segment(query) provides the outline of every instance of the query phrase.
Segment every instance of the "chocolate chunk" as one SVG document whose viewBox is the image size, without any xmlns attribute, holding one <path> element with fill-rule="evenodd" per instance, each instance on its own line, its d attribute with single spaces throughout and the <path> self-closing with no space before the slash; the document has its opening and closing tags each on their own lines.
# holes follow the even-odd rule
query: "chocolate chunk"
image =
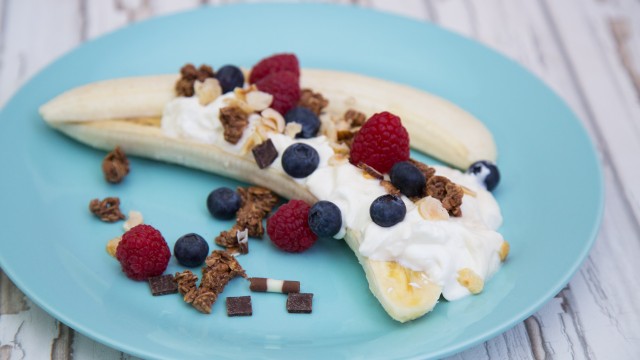
<svg viewBox="0 0 640 360">
<path fill-rule="evenodd" d="M 250 296 L 241 296 L 239 297 L 226 297 L 227 315 L 230 316 L 252 316 L 252 305 Z"/>
<path fill-rule="evenodd" d="M 174 294 L 178 292 L 178 286 L 175 280 L 173 275 L 167 274 L 168 275 L 163 275 L 149 278 L 148 281 L 152 295 L 155 296 Z"/>
<path fill-rule="evenodd" d="M 278 153 L 271 139 L 267 139 L 266 141 L 259 145 L 255 146 L 252 150 L 255 160 L 259 168 L 263 169 L 270 165 L 278 157 Z"/>
<path fill-rule="evenodd" d="M 287 300 L 286 306 L 288 313 L 312 313 L 312 303 L 313 293 L 289 293 Z"/>
</svg>

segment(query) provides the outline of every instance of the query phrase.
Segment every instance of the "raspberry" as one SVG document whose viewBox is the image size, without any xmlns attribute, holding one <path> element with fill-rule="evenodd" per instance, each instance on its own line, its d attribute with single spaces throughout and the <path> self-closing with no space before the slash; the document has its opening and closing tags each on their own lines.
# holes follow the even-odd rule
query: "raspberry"
<svg viewBox="0 0 640 360">
<path fill-rule="evenodd" d="M 299 63 L 295 54 L 276 54 L 263 59 L 252 68 L 249 79 L 249 83 L 252 84 L 257 82 L 267 76 L 274 73 L 284 71 L 289 71 L 293 73 L 299 78 Z"/>
<path fill-rule="evenodd" d="M 256 84 L 258 89 L 273 95 L 273 101 L 270 108 L 272 108 L 284 116 L 286 113 L 296 105 L 300 97 L 300 88 L 298 75 L 289 71 L 283 71 L 271 74 L 259 80 Z"/>
<path fill-rule="evenodd" d="M 382 173 L 387 173 L 396 162 L 408 160 L 410 155 L 409 140 L 409 136 L 406 130 L 403 126 L 399 117 L 388 112 L 381 112 L 373 115 L 362 127 L 355 136 L 352 143 L 350 157 L 350 162 L 356 166 L 362 162 L 372 167 Z"/>
<path fill-rule="evenodd" d="M 308 223 L 308 217 L 310 206 L 303 201 L 299 200 L 292 200 L 282 206 L 267 220 L 267 232 L 273 243 L 279 248 L 287 252 L 301 252 L 307 249 L 313 245 L 318 238 L 310 229 Z"/>
<path fill-rule="evenodd" d="M 160 275 L 166 270 L 171 254 L 168 246 L 165 240 L 159 231 L 148 225 L 142 224 L 134 227 L 125 233 L 117 247 L 116 256 L 122 267 L 123 272 L 130 278 L 134 280 L 145 280 L 151 277 Z"/>
</svg>

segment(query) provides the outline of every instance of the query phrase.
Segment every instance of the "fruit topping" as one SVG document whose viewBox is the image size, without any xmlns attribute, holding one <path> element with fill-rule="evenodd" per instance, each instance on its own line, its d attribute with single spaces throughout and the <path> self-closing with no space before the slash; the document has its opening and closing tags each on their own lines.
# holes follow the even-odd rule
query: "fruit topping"
<svg viewBox="0 0 640 360">
<path fill-rule="evenodd" d="M 236 212 L 240 209 L 242 202 L 240 195 L 232 189 L 225 187 L 221 187 L 211 192 L 207 198 L 207 207 L 212 216 L 217 219 L 226 220 L 232 219 L 236 216 Z"/>
<path fill-rule="evenodd" d="M 232 91 L 237 87 L 243 88 L 244 82 L 244 75 L 241 70 L 237 67 L 232 65 L 226 65 L 218 69 L 216 76 L 222 89 L 222 94 Z"/>
<path fill-rule="evenodd" d="M 307 108 L 299 106 L 297 106 L 287 112 L 285 116 L 285 123 L 296 123 L 300 124 L 302 128 L 300 132 L 296 136 L 296 138 L 311 138 L 316 137 L 321 124 L 319 119 L 317 115 Z"/>
<path fill-rule="evenodd" d="M 249 78 L 249 83 L 253 84 L 266 77 L 271 74 L 286 71 L 293 73 L 297 77 L 299 77 L 300 70 L 299 66 L 299 62 L 296 56 L 293 54 L 282 53 L 284 54 L 275 54 L 260 61 L 252 68 Z"/>
<path fill-rule="evenodd" d="M 309 145 L 302 143 L 296 143 L 289 146 L 283 153 L 281 162 L 284 170 L 287 174 L 295 178 L 303 178 L 308 176 L 315 171 L 319 164 L 319 154 L 314 148 Z"/>
<path fill-rule="evenodd" d="M 407 161 L 402 161 L 393 165 L 390 172 L 390 179 L 393 185 L 401 191 L 401 193 L 408 197 L 419 197 L 424 194 L 426 185 L 426 179 L 424 174 L 413 164 Z"/>
<path fill-rule="evenodd" d="M 273 101 L 270 107 L 282 114 L 285 114 L 296 105 L 300 97 L 300 88 L 298 75 L 289 71 L 281 71 L 267 76 L 256 82 L 256 85 L 259 90 L 273 95 Z"/>
<path fill-rule="evenodd" d="M 387 194 L 388 195 L 383 195 L 374 200 L 370 207 L 370 216 L 374 223 L 382 227 L 390 227 L 402 221 L 406 214 L 406 207 L 402 199 L 398 196 Z"/>
<path fill-rule="evenodd" d="M 308 223 L 311 230 L 320 237 L 332 237 L 339 233 L 342 226 L 342 215 L 340 209 L 332 202 L 322 200 L 315 203 L 311 208 L 309 212 Z"/>
<path fill-rule="evenodd" d="M 145 280 L 151 277 L 161 275 L 165 270 L 171 256 L 170 250 L 165 240 L 159 231 L 149 225 L 142 224 L 133 228 L 125 233 L 117 247 L 116 252 L 116 256 L 122 267 L 123 272 L 130 278 L 134 280 Z"/>
<path fill-rule="evenodd" d="M 387 173 L 396 162 L 409 160 L 409 136 L 406 130 L 402 125 L 400 118 L 388 112 L 376 113 L 368 120 L 364 124 L 355 136 L 351 145 L 350 162 L 356 166 L 361 162 L 370 166 L 382 173 Z"/>
<path fill-rule="evenodd" d="M 204 238 L 197 234 L 193 233 L 185 234 L 177 240 L 174 246 L 174 255 L 180 264 L 187 267 L 194 267 L 202 265 L 202 264 L 209 253 L 209 247 Z"/>
<path fill-rule="evenodd" d="M 303 201 L 299 200 L 292 200 L 287 203 L 279 207 L 277 211 L 267 220 L 267 232 L 273 244 L 282 250 L 295 253 L 305 251 L 314 244 L 317 239 L 317 235 L 312 232 L 308 224 L 308 218 L 310 206 Z"/>
<path fill-rule="evenodd" d="M 475 175 L 478 180 L 485 186 L 488 191 L 491 191 L 496 188 L 500 180 L 500 173 L 497 167 L 494 163 L 485 160 L 481 160 L 474 163 L 469 167 L 466 173 Z"/>
</svg>

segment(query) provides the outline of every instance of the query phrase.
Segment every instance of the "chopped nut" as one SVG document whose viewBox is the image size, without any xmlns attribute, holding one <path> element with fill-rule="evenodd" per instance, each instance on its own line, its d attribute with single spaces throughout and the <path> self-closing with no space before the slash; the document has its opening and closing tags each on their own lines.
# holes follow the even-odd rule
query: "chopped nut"
<svg viewBox="0 0 640 360">
<path fill-rule="evenodd" d="M 347 156 L 350 152 L 350 148 L 344 143 L 329 143 L 329 145 L 333 150 L 336 155 L 341 155 L 341 158 L 348 159 L 348 156 Z"/>
<path fill-rule="evenodd" d="M 442 205 L 440 201 L 430 196 L 427 196 L 417 201 L 416 204 L 418 207 L 418 212 L 424 219 L 429 220 L 448 220 L 450 217 L 448 212 Z"/>
<path fill-rule="evenodd" d="M 483 279 L 476 273 L 472 270 L 468 268 L 464 268 L 458 271 L 458 277 L 457 279 L 458 283 L 467 288 L 472 294 L 476 294 L 480 293 L 483 289 L 484 283 Z"/>
<path fill-rule="evenodd" d="M 243 134 L 244 130 L 248 124 L 248 115 L 236 106 L 228 106 L 220 109 L 220 120 L 224 128 L 224 138 L 228 143 L 237 144 Z"/>
<path fill-rule="evenodd" d="M 245 155 L 255 147 L 263 143 L 263 138 L 258 132 L 254 131 L 248 136 L 248 137 L 240 150 L 240 155 L 244 156 Z"/>
<path fill-rule="evenodd" d="M 320 130 L 320 134 L 325 135 L 328 139 L 330 143 L 337 143 L 337 132 L 336 125 L 332 118 L 330 114 L 325 113 L 319 117 L 321 125 Z"/>
<path fill-rule="evenodd" d="M 499 256 L 501 261 L 504 262 L 506 259 L 510 251 L 510 244 L 505 240 L 504 240 L 499 251 Z"/>
<path fill-rule="evenodd" d="M 295 138 L 297 134 L 299 134 L 302 130 L 302 125 L 296 122 L 291 122 L 287 124 L 286 124 L 284 132 L 284 134 L 290 137 L 291 138 Z"/>
<path fill-rule="evenodd" d="M 237 98 L 226 98 L 225 97 L 224 102 L 228 107 L 236 107 L 240 109 L 240 110 L 248 115 L 253 113 L 254 111 L 245 101 Z"/>
<path fill-rule="evenodd" d="M 195 80 L 194 88 L 195 94 L 198 98 L 200 104 L 204 106 L 209 104 L 222 94 L 222 89 L 220 85 L 218 80 L 214 78 L 208 78 L 203 81 Z"/>
<path fill-rule="evenodd" d="M 307 108 L 317 115 L 320 115 L 321 111 L 329 104 L 328 100 L 323 97 L 320 93 L 316 93 L 309 89 L 302 89 L 300 93 L 300 98 L 298 104 L 303 107 Z"/>
<path fill-rule="evenodd" d="M 120 201 L 118 197 L 107 197 L 101 201 L 97 199 L 91 200 L 89 206 L 90 211 L 93 213 L 103 221 L 106 222 L 114 222 L 126 218 L 119 209 Z"/>
<path fill-rule="evenodd" d="M 133 210 L 132 210 L 128 213 L 129 217 L 125 222 L 123 225 L 123 228 L 125 232 L 130 230 L 132 228 L 143 223 L 143 217 L 141 213 L 137 211 Z"/>
<path fill-rule="evenodd" d="M 241 87 L 237 87 L 233 90 L 236 98 L 242 100 L 240 101 L 246 102 L 246 98 L 247 94 L 254 91 L 258 91 L 257 87 L 255 84 L 251 84 L 248 88 Z"/>
<path fill-rule="evenodd" d="M 105 156 L 102 163 L 102 168 L 104 175 L 106 181 L 110 183 L 120 183 L 129 172 L 129 162 L 123 150 L 117 145 L 116 148 Z"/>
<path fill-rule="evenodd" d="M 362 126 L 367 119 L 365 114 L 361 112 L 352 109 L 348 109 L 343 116 L 343 118 L 353 127 L 358 127 Z"/>
<path fill-rule="evenodd" d="M 350 130 L 341 130 L 337 131 L 337 140 L 340 142 L 344 142 L 350 145 L 351 141 L 355 135 L 355 133 Z"/>
<path fill-rule="evenodd" d="M 117 257 L 116 256 L 117 247 L 122 238 L 121 236 L 118 236 L 114 238 L 110 240 L 109 240 L 106 246 L 106 250 L 109 255 L 113 257 Z"/>
<path fill-rule="evenodd" d="M 464 193 L 460 186 L 452 182 L 446 177 L 434 175 L 427 181 L 426 190 L 426 194 L 435 198 L 441 201 L 443 206 L 452 216 L 457 217 L 461 216 L 462 214 L 460 207 L 461 206 Z"/>
<path fill-rule="evenodd" d="M 344 164 L 348 162 L 348 156 L 345 154 L 336 152 L 333 156 L 329 158 L 328 163 L 330 165 L 334 166 Z"/>
<path fill-rule="evenodd" d="M 210 66 L 202 64 L 199 69 L 196 69 L 194 65 L 190 64 L 187 64 L 180 69 L 181 77 L 177 82 L 175 86 L 175 91 L 178 96 L 184 96 L 189 97 L 193 96 L 195 92 L 194 85 L 196 80 L 203 82 L 208 78 L 212 78 L 216 75 L 213 70 Z"/>
<path fill-rule="evenodd" d="M 255 111 L 259 112 L 269 108 L 273 101 L 273 95 L 265 92 L 259 91 L 253 91 L 246 94 L 246 101 L 249 106 Z"/>
<path fill-rule="evenodd" d="M 386 180 L 381 180 L 380 183 L 385 189 L 388 194 L 399 196 L 401 194 L 400 190 L 395 187 L 390 181 Z"/>
<path fill-rule="evenodd" d="M 478 194 L 474 191 L 462 185 L 460 185 L 464 193 L 464 194 L 474 197 L 478 196 L 476 195 Z"/>
</svg>

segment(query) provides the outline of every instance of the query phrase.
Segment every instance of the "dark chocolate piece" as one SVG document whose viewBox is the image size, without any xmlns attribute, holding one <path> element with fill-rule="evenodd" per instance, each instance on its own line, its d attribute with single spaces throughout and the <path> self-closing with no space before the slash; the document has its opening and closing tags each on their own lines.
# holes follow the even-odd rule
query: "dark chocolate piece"
<svg viewBox="0 0 640 360">
<path fill-rule="evenodd" d="M 149 278 L 148 281 L 152 295 L 155 296 L 174 294 L 178 292 L 178 285 L 175 280 L 173 275 L 168 274 Z"/>
<path fill-rule="evenodd" d="M 273 163 L 277 157 L 278 153 L 271 139 L 268 139 L 261 144 L 260 144 L 252 148 L 252 152 L 254 156 L 256 162 L 259 168 L 263 169 Z"/>
<path fill-rule="evenodd" d="M 288 313 L 312 313 L 312 303 L 313 293 L 289 293 L 287 300 L 286 306 Z"/>
<path fill-rule="evenodd" d="M 252 305 L 250 296 L 241 296 L 239 297 L 226 297 L 227 315 L 230 316 L 252 316 Z"/>
</svg>

